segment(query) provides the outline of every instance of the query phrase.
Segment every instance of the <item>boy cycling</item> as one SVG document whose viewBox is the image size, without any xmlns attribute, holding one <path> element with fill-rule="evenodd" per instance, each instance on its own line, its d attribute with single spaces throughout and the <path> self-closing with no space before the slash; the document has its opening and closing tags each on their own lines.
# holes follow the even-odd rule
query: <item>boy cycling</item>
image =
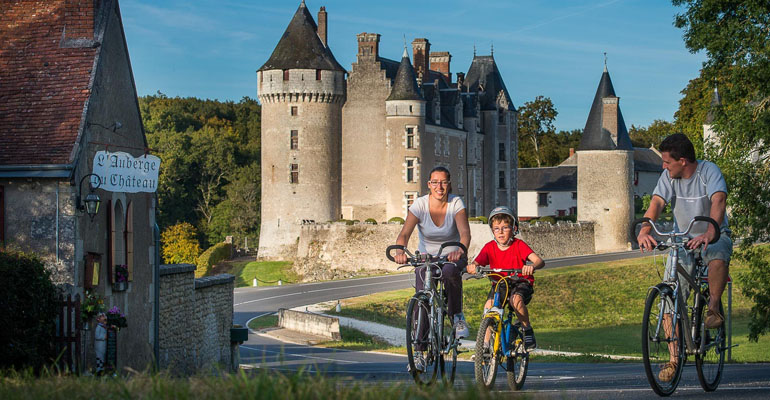
<svg viewBox="0 0 770 400">
<path fill-rule="evenodd" d="M 546 263 L 523 241 L 514 237 L 518 232 L 518 220 L 516 215 L 509 207 L 501 206 L 492 210 L 488 221 L 495 239 L 485 245 L 467 269 L 469 273 L 474 274 L 478 266 L 489 266 L 495 269 L 522 269 L 521 273 L 503 273 L 508 281 L 508 300 L 522 325 L 526 350 L 530 351 L 536 348 L 536 342 L 526 306 L 532 299 L 534 279 L 533 274 L 535 270 L 543 268 Z M 496 286 L 504 297 L 506 286 L 503 282 L 499 285 L 493 282 L 484 307 L 484 314 L 492 307 Z M 526 260 L 531 261 L 532 265 L 525 265 Z M 501 278 L 492 278 L 498 280 Z"/>
</svg>

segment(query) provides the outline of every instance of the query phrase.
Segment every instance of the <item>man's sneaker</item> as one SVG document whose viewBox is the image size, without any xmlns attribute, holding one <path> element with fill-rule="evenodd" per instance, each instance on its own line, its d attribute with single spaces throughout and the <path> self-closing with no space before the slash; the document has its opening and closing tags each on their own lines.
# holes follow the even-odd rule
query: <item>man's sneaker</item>
<svg viewBox="0 0 770 400">
<path fill-rule="evenodd" d="M 415 366 L 415 370 L 420 372 L 424 372 L 426 367 L 426 364 L 423 353 L 422 351 L 415 351 L 413 354 L 413 361 Z M 411 373 L 411 367 L 409 363 L 407 365 L 407 371 Z"/>
<path fill-rule="evenodd" d="M 705 327 L 708 329 L 716 329 L 722 326 L 724 319 L 722 315 L 715 311 L 709 309 L 706 314 L 705 323 Z"/>
<path fill-rule="evenodd" d="M 461 339 L 467 337 L 469 334 L 469 329 L 467 324 L 463 316 L 455 316 L 454 320 L 454 324 L 455 334 L 457 339 Z"/>
<path fill-rule="evenodd" d="M 535 350 L 537 346 L 536 341 L 533 330 L 531 327 L 528 329 L 524 329 L 523 334 L 524 332 L 524 342 L 526 350 L 529 351 Z"/>
<path fill-rule="evenodd" d="M 669 362 L 662 365 L 661 369 L 658 375 L 659 380 L 663 382 L 670 382 L 673 378 L 676 372 L 677 367 L 676 363 Z"/>
</svg>

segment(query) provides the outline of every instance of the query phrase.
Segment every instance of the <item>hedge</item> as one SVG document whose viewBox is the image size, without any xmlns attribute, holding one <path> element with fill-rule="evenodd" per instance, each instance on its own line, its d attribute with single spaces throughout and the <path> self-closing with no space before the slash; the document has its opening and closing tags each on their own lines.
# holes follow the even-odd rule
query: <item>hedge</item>
<svg viewBox="0 0 770 400">
<path fill-rule="evenodd" d="M 400 217 L 393 217 L 388 220 L 388 223 L 393 224 L 402 224 L 402 226 L 405 222 L 406 221 L 402 218 Z"/>
<path fill-rule="evenodd" d="M 211 267 L 221 262 L 230 258 L 232 250 L 232 244 L 223 242 L 210 247 L 198 257 L 197 266 L 195 273 L 196 278 L 205 276 L 209 274 Z"/>
</svg>

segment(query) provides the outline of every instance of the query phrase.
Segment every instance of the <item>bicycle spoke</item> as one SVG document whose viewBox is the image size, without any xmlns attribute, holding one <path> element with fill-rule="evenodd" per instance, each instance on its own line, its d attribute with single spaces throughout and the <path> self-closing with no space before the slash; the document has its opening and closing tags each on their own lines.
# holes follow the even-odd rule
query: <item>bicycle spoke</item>
<svg viewBox="0 0 770 400">
<path fill-rule="evenodd" d="M 649 294 L 646 303 L 642 329 L 642 349 L 646 375 L 653 390 L 660 395 L 669 395 L 675 390 L 681 376 L 684 360 L 684 344 L 682 338 L 683 329 L 681 319 L 676 317 L 673 298 L 669 295 L 660 293 L 661 288 L 654 288 Z"/>
<path fill-rule="evenodd" d="M 725 332 L 723 323 L 719 328 L 711 329 L 703 328 L 696 337 L 696 345 L 703 351 L 696 355 L 696 367 L 700 383 L 704 390 L 709 391 L 715 390 L 718 386 L 721 379 L 724 364 L 725 352 Z M 700 329 L 700 322 L 705 320 L 707 307 L 698 307 L 696 320 Z M 719 313 L 724 315 L 720 301 Z"/>
</svg>

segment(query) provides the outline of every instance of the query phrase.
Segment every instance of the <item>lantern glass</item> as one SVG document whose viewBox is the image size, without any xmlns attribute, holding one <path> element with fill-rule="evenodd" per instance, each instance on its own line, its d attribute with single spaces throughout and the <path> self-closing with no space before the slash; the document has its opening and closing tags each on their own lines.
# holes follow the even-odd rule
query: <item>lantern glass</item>
<svg viewBox="0 0 770 400">
<path fill-rule="evenodd" d="M 99 208 L 100 204 L 100 200 L 99 196 L 95 193 L 91 192 L 86 196 L 85 201 L 85 206 L 87 214 L 92 218 L 98 213 Z"/>
</svg>

